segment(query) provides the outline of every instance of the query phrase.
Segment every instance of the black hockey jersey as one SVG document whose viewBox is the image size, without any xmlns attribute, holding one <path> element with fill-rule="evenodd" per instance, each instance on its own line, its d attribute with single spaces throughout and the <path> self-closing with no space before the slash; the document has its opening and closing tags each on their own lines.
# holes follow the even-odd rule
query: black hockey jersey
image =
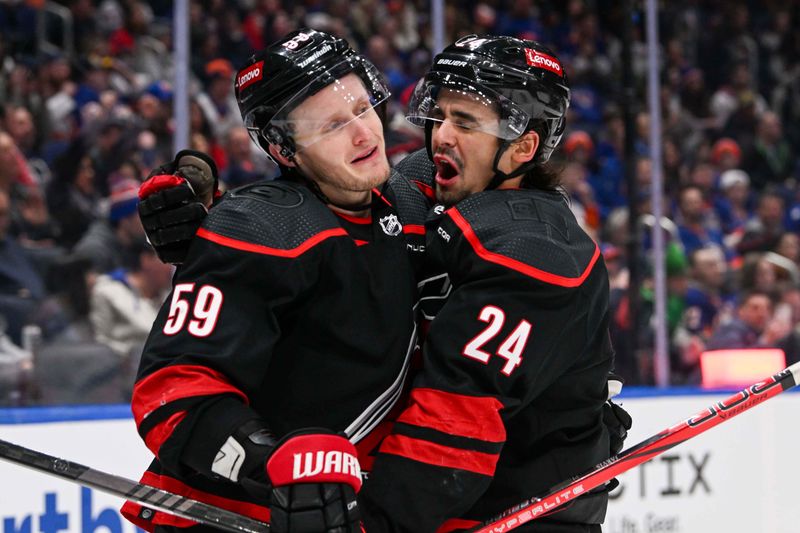
<svg viewBox="0 0 800 533">
<path fill-rule="evenodd" d="M 467 198 L 428 224 L 427 251 L 430 261 L 437 263 L 449 274 L 454 290 L 433 321 L 423 349 L 424 366 L 412 389 L 410 404 L 381 446 L 370 479 L 361 492 L 368 533 L 396 531 L 433 532 L 472 527 L 609 457 L 608 434 L 602 423 L 602 408 L 607 396 L 606 376 L 611 368 L 613 355 L 608 338 L 608 277 L 598 246 L 581 230 L 560 193 L 517 189 L 488 191 Z M 556 513 L 551 520 L 602 523 L 607 498 L 604 492 L 584 498 L 578 521 Z M 549 531 L 543 521 L 520 531 Z"/>
<path fill-rule="evenodd" d="M 265 521 L 269 511 L 235 484 L 211 472 L 211 459 L 237 425 L 258 415 L 278 437 L 302 427 L 323 427 L 343 432 L 358 446 L 362 466 L 369 468 L 370 454 L 385 432 L 377 428 L 399 397 L 416 339 L 415 313 L 415 258 L 424 248 L 424 199 L 410 183 L 394 176 L 382 191 L 374 191 L 370 219 L 336 215 L 305 187 L 289 181 L 261 182 L 232 192 L 211 210 L 192 244 L 186 261 L 175 277 L 173 290 L 160 312 L 145 347 L 133 395 L 132 408 L 139 433 L 156 457 L 142 482 Z M 122 512 L 139 526 L 151 531 L 156 524 L 190 526 L 191 522 L 127 503 Z M 190 452 L 208 460 L 208 472 L 188 469 L 185 455 Z"/>
</svg>

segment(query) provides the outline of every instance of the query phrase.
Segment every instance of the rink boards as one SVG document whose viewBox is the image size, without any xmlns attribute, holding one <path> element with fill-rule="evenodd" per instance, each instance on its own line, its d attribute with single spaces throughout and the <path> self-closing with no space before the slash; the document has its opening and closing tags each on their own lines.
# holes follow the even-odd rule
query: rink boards
<svg viewBox="0 0 800 533">
<path fill-rule="evenodd" d="M 604 528 L 604 533 L 705 533 L 709 531 L 797 533 L 794 512 L 800 466 L 792 450 L 800 440 L 797 414 L 800 410 L 800 394 L 790 391 L 671 450 L 620 477 L 621 487 L 615 491 Z M 136 433 L 128 406 L 92 406 L 68 408 L 0 409 L 0 438 L 111 473 L 137 480 L 151 457 Z M 133 533 L 136 529 L 118 515 L 119 499 L 4 462 L 0 460 L 0 533 L 68 532 L 75 533 Z M 731 393 L 709 393 L 698 390 L 672 390 L 668 396 L 644 389 L 629 389 L 621 401 L 635 419 L 626 446 L 634 444 L 724 398 Z"/>
</svg>

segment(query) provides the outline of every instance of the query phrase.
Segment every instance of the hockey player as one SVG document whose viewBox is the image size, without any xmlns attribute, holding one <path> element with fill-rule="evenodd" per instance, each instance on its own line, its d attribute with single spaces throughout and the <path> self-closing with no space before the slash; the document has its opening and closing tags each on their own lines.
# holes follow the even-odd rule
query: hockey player
<svg viewBox="0 0 800 533">
<path fill-rule="evenodd" d="M 367 532 L 428 532 L 466 529 L 601 462 L 609 456 L 610 435 L 603 423 L 604 405 L 609 393 L 606 378 L 614 359 L 608 333 L 608 276 L 598 246 L 581 230 L 558 188 L 558 176 L 546 164 L 563 133 L 570 92 L 562 64 L 553 53 L 536 42 L 507 37 L 469 36 L 446 48 L 417 86 L 409 104 L 408 119 L 425 128 L 428 153 L 436 167 L 434 187 L 437 200 L 448 207 L 438 220 L 428 221 L 426 255 L 450 275 L 452 293 L 433 321 L 424 346 L 422 370 L 411 392 L 411 402 L 381 446 L 369 480 L 360 496 Z M 518 531 L 599 532 L 607 504 L 607 491 L 597 491 L 577 499 L 569 507 L 522 527 Z"/>
<path fill-rule="evenodd" d="M 413 255 L 423 248 L 424 198 L 405 180 L 390 179 L 378 106 L 390 95 L 377 69 L 340 39 L 312 30 L 299 30 L 254 56 L 236 76 L 236 95 L 246 127 L 260 147 L 281 166 L 282 178 L 237 189 L 218 199 L 206 217 L 188 182 L 209 182 L 208 199 L 215 195 L 216 173 L 211 158 L 195 152 L 181 152 L 142 186 L 142 217 L 161 256 L 170 261 L 181 255 L 174 242 L 191 238 L 188 254 L 176 274 L 173 291 L 159 314 L 145 348 L 133 394 L 132 408 L 139 433 L 156 457 L 142 482 L 272 523 L 272 532 L 351 532 L 359 527 L 355 494 L 361 486 L 360 466 L 382 435 L 377 427 L 399 397 L 416 335 L 413 311 L 416 289 Z M 164 531 L 189 527 L 196 531 L 208 528 L 127 502 L 123 509 L 125 516 L 144 529 Z M 180 209 L 161 209 L 177 199 Z M 186 220 L 203 222 L 187 229 Z"/>
</svg>

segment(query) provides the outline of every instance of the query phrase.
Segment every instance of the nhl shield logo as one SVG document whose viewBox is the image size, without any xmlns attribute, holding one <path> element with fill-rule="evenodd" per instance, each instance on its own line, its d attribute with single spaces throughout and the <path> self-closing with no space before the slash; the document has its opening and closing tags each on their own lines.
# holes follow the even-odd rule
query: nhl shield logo
<svg viewBox="0 0 800 533">
<path fill-rule="evenodd" d="M 384 232 L 385 233 L 390 236 L 396 236 L 400 234 L 402 230 L 402 225 L 395 214 L 391 214 L 383 217 L 378 220 Z"/>
</svg>

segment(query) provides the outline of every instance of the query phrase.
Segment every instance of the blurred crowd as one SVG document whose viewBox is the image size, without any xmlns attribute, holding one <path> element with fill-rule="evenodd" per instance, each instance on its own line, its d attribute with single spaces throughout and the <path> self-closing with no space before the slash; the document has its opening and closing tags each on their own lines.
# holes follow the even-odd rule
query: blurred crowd
<svg viewBox="0 0 800 533">
<path fill-rule="evenodd" d="M 624 3 L 607 0 L 487 0 L 445 2 L 445 44 L 470 33 L 508 34 L 548 43 L 564 62 L 573 92 L 567 131 L 556 157 L 575 215 L 601 245 L 609 268 L 618 371 L 632 384 L 653 384 L 653 276 L 649 234 L 656 224 L 666 235 L 667 311 L 673 384 L 698 384 L 700 353 L 717 348 L 782 347 L 790 363 L 800 358 L 800 76 L 800 1 L 675 0 L 659 13 L 659 68 L 661 85 L 664 218 L 657 222 L 651 214 L 650 116 L 645 103 L 647 60 L 642 2 L 626 13 Z M 172 1 L 162 0 L 32 0 L 0 3 L 0 332 L 0 405 L 125 401 L 149 326 L 170 287 L 171 267 L 161 264 L 147 245 L 136 211 L 138 186 L 151 169 L 173 158 Z M 250 54 L 297 27 L 310 26 L 344 36 L 387 76 L 394 97 L 388 106 L 387 151 L 393 163 L 424 145 L 422 135 L 402 118 L 412 89 L 431 61 L 432 39 L 429 2 L 418 0 L 196 0 L 191 2 L 190 146 L 214 156 L 225 189 L 276 176 L 277 170 L 256 148 L 242 126 L 232 89 L 235 70 Z M 627 98 L 635 113 L 635 211 L 644 247 L 639 320 L 632 321 L 628 287 L 629 197 L 625 177 L 623 100 Z M 636 83 L 633 100 L 623 86 L 622 33 L 624 16 L 633 16 L 632 67 Z"/>
</svg>

